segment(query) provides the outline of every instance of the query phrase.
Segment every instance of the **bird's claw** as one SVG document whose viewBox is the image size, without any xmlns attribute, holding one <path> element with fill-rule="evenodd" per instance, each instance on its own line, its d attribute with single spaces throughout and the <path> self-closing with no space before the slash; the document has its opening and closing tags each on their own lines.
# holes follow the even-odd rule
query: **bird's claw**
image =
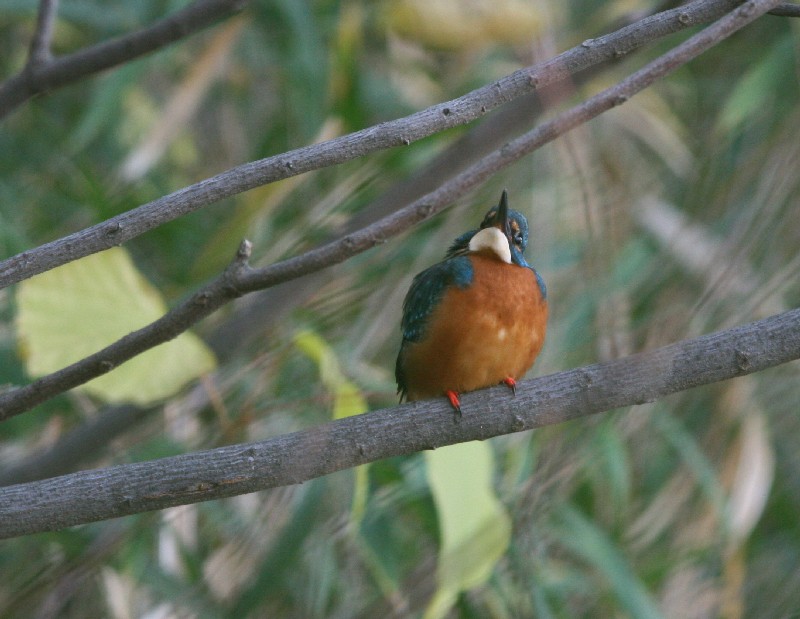
<svg viewBox="0 0 800 619">
<path fill-rule="evenodd" d="M 449 402 L 453 408 L 455 412 L 454 416 L 454 420 L 459 420 L 462 416 L 462 411 L 458 394 L 457 392 L 450 390 L 446 390 L 446 396 Z"/>
<path fill-rule="evenodd" d="M 516 395 L 516 386 L 517 384 L 515 379 L 511 377 L 506 377 L 502 382 L 508 386 L 512 391 L 512 395 Z"/>
</svg>

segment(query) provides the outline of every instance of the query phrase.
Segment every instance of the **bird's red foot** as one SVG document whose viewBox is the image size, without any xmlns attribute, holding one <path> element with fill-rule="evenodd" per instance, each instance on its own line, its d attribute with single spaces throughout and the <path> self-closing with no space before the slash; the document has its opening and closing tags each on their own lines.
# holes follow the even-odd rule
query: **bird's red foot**
<svg viewBox="0 0 800 619">
<path fill-rule="evenodd" d="M 515 379 L 511 377 L 506 377 L 502 382 L 508 386 L 512 391 L 512 395 L 516 395 L 516 386 L 517 384 Z"/>
<path fill-rule="evenodd" d="M 450 390 L 446 390 L 445 394 L 449 401 L 451 405 L 455 410 L 457 417 L 461 417 L 462 413 L 459 397 L 457 392 Z"/>
</svg>

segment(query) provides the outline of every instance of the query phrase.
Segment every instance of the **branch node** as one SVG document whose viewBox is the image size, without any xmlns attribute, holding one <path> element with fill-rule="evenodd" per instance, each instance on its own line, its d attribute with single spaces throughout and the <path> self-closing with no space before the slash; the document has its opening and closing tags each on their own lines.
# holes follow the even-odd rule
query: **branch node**
<svg viewBox="0 0 800 619">
<path fill-rule="evenodd" d="M 737 368 L 742 372 L 746 373 L 750 370 L 751 366 L 751 362 L 748 353 L 742 350 L 737 348 L 735 351 L 735 360 Z"/>
<path fill-rule="evenodd" d="M 99 370 L 103 373 L 107 373 L 114 369 L 115 365 L 112 361 L 107 359 L 101 360 L 98 364 Z"/>
<path fill-rule="evenodd" d="M 622 94 L 615 96 L 611 104 L 615 107 L 619 106 L 623 104 L 628 101 L 629 98 L 628 95 Z"/>
<path fill-rule="evenodd" d="M 420 220 L 427 219 L 425 218 L 429 217 L 433 209 L 433 204 L 428 202 L 423 202 L 418 205 L 416 209 L 418 215 Z"/>
<path fill-rule="evenodd" d="M 104 231 L 106 235 L 112 236 L 119 232 L 122 228 L 122 224 L 119 222 L 112 222 L 105 226 Z"/>
<path fill-rule="evenodd" d="M 692 20 L 689 14 L 684 12 L 678 15 L 678 20 L 682 25 L 687 26 L 691 24 Z"/>
<path fill-rule="evenodd" d="M 248 261 L 251 256 L 253 244 L 247 239 L 243 239 L 240 244 L 233 260 L 225 270 L 222 276 L 225 286 L 228 290 L 227 295 L 233 294 L 234 297 L 241 297 L 246 291 L 241 288 L 241 276 L 243 272 L 249 269 Z M 194 299 L 194 303 L 200 305 L 206 305 L 213 295 L 208 289 L 195 295 Z"/>
<path fill-rule="evenodd" d="M 207 306 L 211 295 L 208 291 L 200 291 L 193 299 L 193 303 L 198 306 L 204 307 Z"/>
<path fill-rule="evenodd" d="M 595 40 L 591 38 L 585 40 L 581 43 L 581 47 L 586 48 L 590 48 L 595 44 Z"/>
<path fill-rule="evenodd" d="M 235 261 L 241 263 L 246 264 L 251 256 L 252 252 L 252 242 L 247 239 L 243 239 L 238 248 L 236 254 Z"/>
<path fill-rule="evenodd" d="M 515 150 L 511 143 L 507 141 L 500 149 L 500 153 L 503 158 L 513 158 Z"/>
<path fill-rule="evenodd" d="M 753 15 L 756 8 L 752 3 L 747 2 L 740 7 L 737 12 L 737 15 L 742 18 L 747 18 Z"/>
</svg>

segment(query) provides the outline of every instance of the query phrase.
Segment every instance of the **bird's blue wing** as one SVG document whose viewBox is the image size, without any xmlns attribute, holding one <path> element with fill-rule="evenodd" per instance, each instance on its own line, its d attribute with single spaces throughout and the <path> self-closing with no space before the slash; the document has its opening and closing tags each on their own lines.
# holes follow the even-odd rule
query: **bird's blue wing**
<svg viewBox="0 0 800 619">
<path fill-rule="evenodd" d="M 401 326 L 404 339 L 414 342 L 419 341 L 423 335 L 430 316 L 442 298 L 448 287 L 453 286 L 465 288 L 471 284 L 473 277 L 473 268 L 470 259 L 466 256 L 458 256 L 436 264 L 418 274 L 414 279 L 403 303 L 403 314 Z"/>
<path fill-rule="evenodd" d="M 397 359 L 395 375 L 401 400 L 407 390 L 404 367 L 404 352 L 406 344 L 420 341 L 424 335 L 428 320 L 450 286 L 465 288 L 470 285 L 473 279 L 473 266 L 468 256 L 456 256 L 434 265 L 418 274 L 412 282 L 403 304 L 403 315 L 401 324 L 403 340 Z"/>
</svg>

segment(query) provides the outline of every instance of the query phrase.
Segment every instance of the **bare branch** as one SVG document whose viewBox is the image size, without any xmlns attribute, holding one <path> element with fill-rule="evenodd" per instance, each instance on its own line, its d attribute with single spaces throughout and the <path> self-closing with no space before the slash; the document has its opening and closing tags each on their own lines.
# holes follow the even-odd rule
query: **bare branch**
<svg viewBox="0 0 800 619">
<path fill-rule="evenodd" d="M 55 267 L 125 242 L 156 227 L 210 204 L 253 188 L 306 172 L 339 164 L 384 149 L 405 145 L 443 130 L 468 123 L 502 104 L 534 90 L 563 80 L 595 64 L 620 57 L 655 39 L 691 26 L 709 22 L 740 4 L 739 0 L 697 0 L 688 5 L 652 16 L 607 35 L 586 42 L 548 61 L 518 71 L 456 99 L 436 105 L 411 115 L 317 144 L 238 166 L 83 230 L 19 254 L 0 262 L 0 289 Z M 0 87 L 0 112 L 2 108 L 2 91 Z"/>
<path fill-rule="evenodd" d="M 616 58 L 596 64 L 570 76 L 569 85 L 562 82 L 544 85 L 503 105 L 480 122 L 473 125 L 460 136 L 408 175 L 393 182 L 368 204 L 348 218 L 343 227 L 330 234 L 324 241 L 355 231 L 392 213 L 432 191 L 482 157 L 536 125 L 546 109 L 553 109 L 562 104 L 585 84 L 619 62 Z M 291 306 L 299 306 L 318 289 L 327 275 L 322 271 L 248 296 L 245 302 L 237 304 L 235 312 L 215 328 L 206 341 L 218 357 L 232 350 L 240 350 L 245 343 L 260 335 L 267 326 L 274 323 Z M 675 7 L 679 0 L 663 0 L 645 13 L 638 11 L 627 13 L 608 30 L 617 30 L 633 24 L 641 24 L 644 18 Z"/>
<path fill-rule="evenodd" d="M 48 62 L 51 58 L 51 51 L 50 47 L 52 36 L 58 5 L 58 0 L 40 0 L 40 6 L 37 18 L 36 28 L 31 43 L 27 69 L 31 70 Z"/>
<path fill-rule="evenodd" d="M 382 220 L 309 252 L 260 269 L 250 269 L 246 263 L 250 250 L 249 243 L 245 241 L 234 262 L 222 275 L 157 321 L 124 337 L 100 351 L 52 374 L 43 377 L 27 385 L 0 394 L 0 422 L 19 414 L 57 395 L 97 377 L 150 348 L 170 340 L 229 301 L 248 292 L 264 289 L 334 265 L 381 243 L 442 210 L 456 199 L 483 183 L 491 175 L 573 128 L 622 103 L 657 80 L 700 54 L 768 10 L 778 0 L 750 0 L 739 8 L 622 81 L 546 122 L 487 156 L 434 191 Z M 529 81 L 536 81 L 538 74 L 528 75 Z"/>
<path fill-rule="evenodd" d="M 251 248 L 249 241 L 243 241 L 232 264 L 216 279 L 158 320 L 143 328 L 129 334 L 105 348 L 73 364 L 24 386 L 0 394 L 0 421 L 3 421 L 45 401 L 56 395 L 108 372 L 120 364 L 147 350 L 172 339 L 215 310 L 244 293 L 240 282 L 243 273 L 250 269 L 247 264 Z"/>
<path fill-rule="evenodd" d="M 412 403 L 343 419 L 256 443 L 236 445 L 152 461 L 81 472 L 30 483 L 0 488 L 0 539 L 179 505 L 199 502 L 297 483 L 369 462 L 466 441 L 479 440 L 553 424 L 617 408 L 651 402 L 668 394 L 755 372 L 800 358 L 800 308 L 763 320 L 606 363 L 588 366 L 521 382 L 514 397 L 503 387 L 463 394 L 464 416 L 456 423 L 448 403 L 443 399 Z"/>
<path fill-rule="evenodd" d="M 786 17 L 800 17 L 800 5 L 790 2 L 782 2 L 775 8 L 768 12 L 772 15 Z"/>
<path fill-rule="evenodd" d="M 95 45 L 62 57 L 51 59 L 46 44 L 49 40 L 49 28 L 52 24 L 56 3 L 42 0 L 37 26 L 37 33 L 32 48 L 32 62 L 19 74 L 0 84 L 0 120 L 33 96 L 55 89 L 162 48 L 210 25 L 229 15 L 242 9 L 248 0 L 200 0 L 144 29 Z"/>
</svg>

